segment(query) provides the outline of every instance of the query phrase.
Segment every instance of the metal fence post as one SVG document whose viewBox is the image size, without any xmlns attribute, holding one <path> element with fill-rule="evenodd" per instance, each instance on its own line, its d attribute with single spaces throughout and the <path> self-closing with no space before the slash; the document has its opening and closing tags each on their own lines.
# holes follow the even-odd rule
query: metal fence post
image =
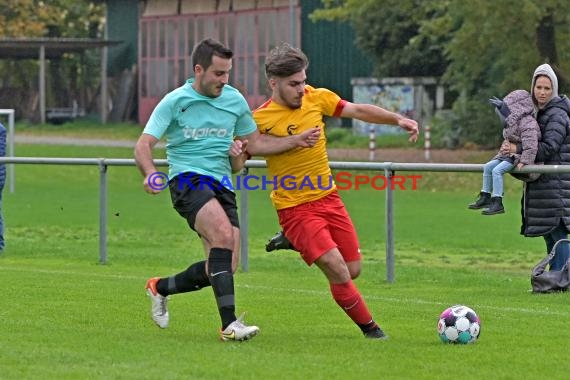
<svg viewBox="0 0 570 380">
<path fill-rule="evenodd" d="M 106 264 L 107 260 L 107 190 L 107 166 L 104 158 L 99 161 L 100 182 L 99 197 L 100 201 L 99 208 L 99 264 Z"/>
<path fill-rule="evenodd" d="M 394 275 L 395 269 L 394 238 L 393 203 L 393 178 L 394 172 L 391 170 L 386 168 L 383 170 L 388 183 L 386 189 L 386 222 L 386 271 L 387 281 L 392 284 L 395 280 Z"/>
<path fill-rule="evenodd" d="M 249 270 L 248 255 L 248 192 L 247 187 L 242 185 L 240 191 L 240 248 L 241 266 L 243 271 L 246 272 Z M 244 167 L 241 173 L 244 176 L 246 176 L 248 172 L 248 168 Z"/>
</svg>

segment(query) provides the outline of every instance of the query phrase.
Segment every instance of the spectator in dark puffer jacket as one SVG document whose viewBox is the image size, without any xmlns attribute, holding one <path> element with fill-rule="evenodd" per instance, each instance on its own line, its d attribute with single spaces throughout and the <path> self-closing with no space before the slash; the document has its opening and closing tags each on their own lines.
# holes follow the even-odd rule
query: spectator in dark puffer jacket
<svg viewBox="0 0 570 380">
<path fill-rule="evenodd" d="M 567 239 L 570 228 L 570 173 L 543 173 L 536 181 L 525 183 L 522 201 L 522 221 L 521 234 L 528 237 L 543 236 L 546 244 L 546 252 L 550 252 L 557 241 L 561 239 Z M 552 68 L 547 64 L 542 64 L 535 70 L 532 80 L 531 91 L 536 109 L 536 118 L 542 133 L 542 138 L 539 143 L 536 158 L 536 162 L 542 162 L 546 165 L 570 165 L 570 100 L 565 96 L 558 96 L 558 80 Z M 550 263 L 550 270 L 561 270 L 570 255 L 570 248 L 568 244 L 559 244 L 555 255 Z M 511 143 L 510 152 L 519 152 L 523 149 L 520 143 L 515 146 Z"/>
</svg>

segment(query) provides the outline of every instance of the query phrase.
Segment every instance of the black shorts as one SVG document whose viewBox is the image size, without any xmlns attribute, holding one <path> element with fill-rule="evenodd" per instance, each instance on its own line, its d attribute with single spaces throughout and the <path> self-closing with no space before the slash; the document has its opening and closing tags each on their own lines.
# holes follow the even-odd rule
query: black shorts
<svg viewBox="0 0 570 380">
<path fill-rule="evenodd" d="M 199 210 L 209 201 L 213 198 L 217 199 L 227 215 L 232 226 L 239 228 L 239 221 L 237 211 L 236 197 L 235 193 L 227 189 L 218 181 L 210 177 L 189 172 L 178 175 L 169 181 L 169 188 L 174 209 L 186 220 L 191 229 L 195 230 L 195 226 L 196 216 Z"/>
</svg>

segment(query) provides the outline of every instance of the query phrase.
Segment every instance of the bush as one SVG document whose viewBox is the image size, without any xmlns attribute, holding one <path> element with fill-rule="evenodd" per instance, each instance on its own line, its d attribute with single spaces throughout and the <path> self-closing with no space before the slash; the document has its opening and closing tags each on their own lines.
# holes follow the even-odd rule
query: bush
<svg viewBox="0 0 570 380">
<path fill-rule="evenodd" d="M 326 130 L 327 142 L 328 148 L 356 148 L 367 149 L 369 146 L 370 139 L 368 135 L 355 135 L 351 128 L 331 128 Z M 404 133 L 399 133 L 395 134 L 382 134 L 376 136 L 376 147 L 395 148 L 410 147 L 410 143 L 408 141 L 408 135 Z"/>
<path fill-rule="evenodd" d="M 365 148 L 368 146 L 368 142 L 369 138 L 366 136 L 362 136 L 354 135 L 351 128 L 331 128 L 326 130 L 327 143 L 328 147 L 335 148 L 346 147 Z"/>
<path fill-rule="evenodd" d="M 502 140 L 502 128 L 492 108 L 486 101 L 474 100 L 469 99 L 465 101 L 457 101 L 454 105 L 453 110 L 438 111 L 432 120 L 432 146 L 442 148 L 453 149 L 462 148 L 468 146 L 475 146 L 484 149 L 490 149 L 498 147 Z"/>
</svg>

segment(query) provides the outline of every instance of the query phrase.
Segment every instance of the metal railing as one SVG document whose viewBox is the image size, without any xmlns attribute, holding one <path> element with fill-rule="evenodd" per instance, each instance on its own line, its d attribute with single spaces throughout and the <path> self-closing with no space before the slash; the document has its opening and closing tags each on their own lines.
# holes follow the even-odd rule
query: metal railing
<svg viewBox="0 0 570 380">
<path fill-rule="evenodd" d="M 386 222 L 386 280 L 393 283 L 395 279 L 394 224 L 394 205 L 392 179 L 397 171 L 434 172 L 482 172 L 484 164 L 447 164 L 425 163 L 400 163 L 386 162 L 380 163 L 331 161 L 329 166 L 333 169 L 380 171 L 389 182 L 385 188 Z M 31 157 L 0 157 L 0 163 L 11 164 L 81 165 L 98 166 L 99 170 L 99 262 L 103 264 L 107 263 L 107 170 L 109 166 L 136 166 L 135 159 L 91 158 L 53 158 Z M 243 186 L 240 190 L 241 250 L 241 266 L 244 271 L 249 270 L 248 251 L 248 188 Z M 570 165 L 528 165 L 522 169 L 515 171 L 519 173 L 570 173 Z M 263 160 L 248 160 L 246 164 L 246 170 L 250 168 L 265 168 L 267 163 Z M 157 167 L 167 166 L 167 160 L 153 160 Z"/>
</svg>

